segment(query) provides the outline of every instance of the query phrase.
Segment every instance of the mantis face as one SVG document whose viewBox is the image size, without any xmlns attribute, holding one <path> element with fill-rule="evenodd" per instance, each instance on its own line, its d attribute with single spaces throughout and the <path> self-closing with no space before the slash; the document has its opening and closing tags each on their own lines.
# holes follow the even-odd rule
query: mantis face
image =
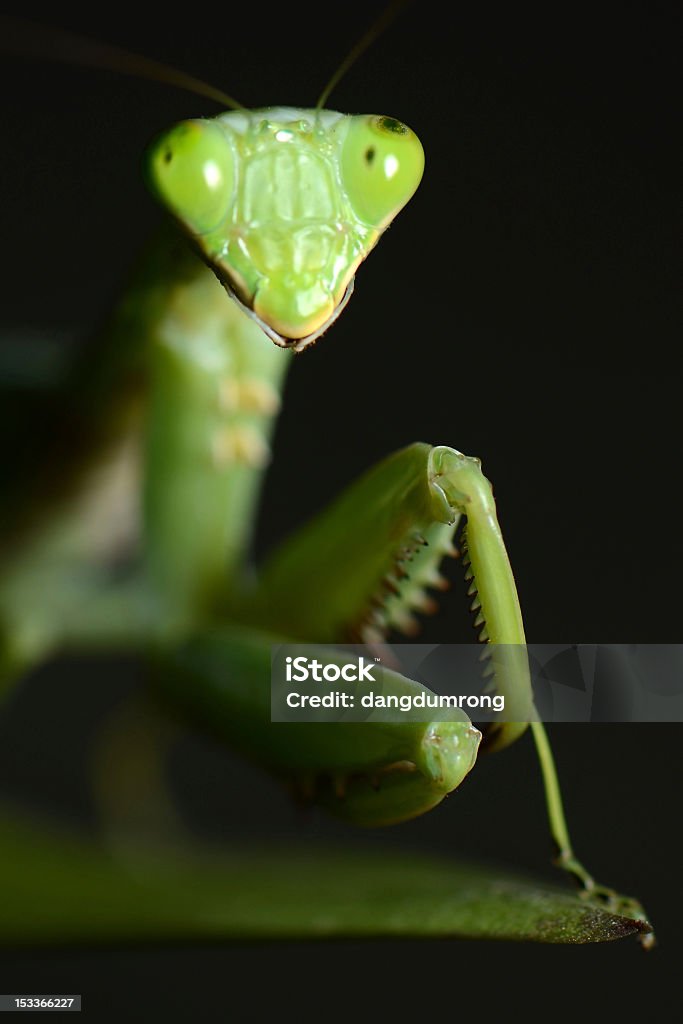
<svg viewBox="0 0 683 1024">
<path fill-rule="evenodd" d="M 418 138 L 408 127 L 392 118 L 290 108 L 269 108 L 258 111 L 230 112 L 211 120 L 189 120 L 172 128 L 153 143 L 148 156 L 148 172 L 152 189 L 189 235 L 228 291 L 276 344 L 300 350 L 318 338 L 338 316 L 352 293 L 355 272 L 391 221 L 417 190 L 424 169 L 424 154 Z"/>
</svg>

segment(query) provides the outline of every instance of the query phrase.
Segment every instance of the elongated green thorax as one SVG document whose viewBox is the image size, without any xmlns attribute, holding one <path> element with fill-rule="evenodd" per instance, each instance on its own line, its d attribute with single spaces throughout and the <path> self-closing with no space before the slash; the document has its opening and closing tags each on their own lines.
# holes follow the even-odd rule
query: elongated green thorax
<svg viewBox="0 0 683 1024">
<path fill-rule="evenodd" d="M 248 554 L 261 482 L 270 458 L 270 438 L 279 407 L 282 380 L 292 357 L 270 344 L 258 327 L 237 309 L 199 258 L 178 238 L 174 244 L 163 240 L 153 253 L 145 297 L 151 388 L 146 421 L 144 503 L 145 547 L 148 566 L 158 592 L 180 617 L 206 610 L 218 593 L 239 586 Z"/>
<path fill-rule="evenodd" d="M 151 147 L 148 162 L 149 181 L 155 193 L 192 238 L 202 256 L 234 298 L 276 344 L 300 350 L 320 336 L 336 318 L 351 294 L 355 272 L 390 222 L 418 188 L 425 161 L 420 141 L 408 127 L 393 118 L 374 116 L 347 116 L 334 112 L 271 107 L 260 111 L 224 113 L 215 119 L 184 121 L 160 137 Z"/>
</svg>

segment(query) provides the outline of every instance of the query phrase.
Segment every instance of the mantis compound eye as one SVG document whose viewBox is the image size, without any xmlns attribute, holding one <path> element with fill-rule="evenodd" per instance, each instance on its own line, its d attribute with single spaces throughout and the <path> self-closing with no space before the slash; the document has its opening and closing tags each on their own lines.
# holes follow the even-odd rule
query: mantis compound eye
<svg viewBox="0 0 683 1024">
<path fill-rule="evenodd" d="M 230 140 L 220 125 L 213 121 L 195 119 L 182 122 L 163 134 L 151 144 L 147 157 L 147 169 L 151 187 L 163 204 L 193 233 L 204 234 L 218 227 L 226 217 L 232 205 L 235 185 L 235 158 Z"/>
<path fill-rule="evenodd" d="M 424 168 L 424 154 L 421 143 L 413 131 L 401 122 L 389 117 L 379 116 L 356 116 L 350 120 L 341 148 L 341 172 L 344 186 L 352 207 L 359 218 L 380 230 L 386 226 L 414 194 L 421 180 Z"/>
</svg>

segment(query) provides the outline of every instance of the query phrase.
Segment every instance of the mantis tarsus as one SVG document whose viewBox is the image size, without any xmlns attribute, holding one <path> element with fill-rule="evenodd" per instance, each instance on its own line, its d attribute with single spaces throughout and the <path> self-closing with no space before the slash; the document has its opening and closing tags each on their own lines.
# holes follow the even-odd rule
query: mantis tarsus
<svg viewBox="0 0 683 1024">
<path fill-rule="evenodd" d="M 330 110 L 278 107 L 249 111 L 238 107 L 229 114 L 183 122 L 152 143 L 146 167 L 153 190 L 193 245 L 191 251 L 168 231 L 154 243 L 102 339 L 93 365 L 76 369 L 70 394 L 73 433 L 66 440 L 83 448 L 82 471 L 60 481 L 62 493 L 50 519 L 34 526 L 8 556 L 0 597 L 7 678 L 65 646 L 135 643 L 154 650 L 156 689 L 202 726 L 220 734 L 333 812 L 358 823 L 379 825 L 408 819 L 431 809 L 458 785 L 473 766 L 481 736 L 469 721 L 386 727 L 348 725 L 273 729 L 268 719 L 269 638 L 335 643 L 354 637 L 377 642 L 391 629 L 411 631 L 415 613 L 424 610 L 463 516 L 468 524 L 459 542 L 482 641 L 525 648 L 522 617 L 491 491 L 477 461 L 445 446 L 411 445 L 378 464 L 315 520 L 288 540 L 254 576 L 247 562 L 251 528 L 290 351 L 302 351 L 330 326 L 349 298 L 356 269 L 419 185 L 424 164 L 418 136 L 392 116 L 343 115 Z M 578 878 L 584 895 L 644 921 L 639 904 L 597 885 L 572 854 L 552 758 L 542 724 L 530 723 L 540 758 L 558 864 Z M 143 436 L 141 537 L 119 528 L 117 496 L 128 493 L 136 440 Z M 524 659 L 493 674 L 494 685 L 523 701 L 532 699 Z M 498 750 L 518 738 L 527 726 L 511 722 L 486 736 L 487 749 Z M 122 548 L 137 555 L 124 578 L 112 580 L 110 569 Z"/>
</svg>

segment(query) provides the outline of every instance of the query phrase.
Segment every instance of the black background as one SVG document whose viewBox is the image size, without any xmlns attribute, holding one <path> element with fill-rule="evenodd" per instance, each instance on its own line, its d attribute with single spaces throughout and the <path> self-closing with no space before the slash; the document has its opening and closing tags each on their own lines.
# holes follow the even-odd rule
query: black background
<svg viewBox="0 0 683 1024">
<path fill-rule="evenodd" d="M 396 115 L 419 133 L 428 158 L 422 187 L 358 275 L 356 292 L 342 320 L 292 370 L 258 530 L 258 549 L 263 551 L 377 458 L 415 439 L 447 444 L 479 456 L 494 485 L 531 642 L 676 642 L 680 640 L 679 361 L 674 326 L 673 225 L 674 213 L 673 26 L 657 4 L 440 7 L 415 3 L 401 16 L 340 84 L 329 106 Z M 643 899 L 657 926 L 661 947 L 648 957 L 633 942 L 578 948 L 428 942 L 380 942 L 6 953 L 1 971 L 3 991 L 83 992 L 93 1019 L 117 1019 L 126 992 L 173 1019 L 194 1020 L 226 1005 L 237 1020 L 259 1020 L 276 1011 L 364 1020 L 378 1012 L 403 1019 L 410 1013 L 462 1013 L 477 1007 L 484 1017 L 528 1006 L 548 1015 L 576 999 L 617 1012 L 645 995 L 653 1012 L 670 993 L 680 952 L 680 725 L 557 727 L 552 731 L 576 846 L 598 877 Z M 2 97 L 2 323 L 86 336 L 118 291 L 132 256 L 159 217 L 140 182 L 140 152 L 157 131 L 181 117 L 211 113 L 211 104 L 174 90 L 101 72 L 6 58 Z M 304 826 L 271 782 L 206 742 L 187 738 L 170 767 L 181 805 L 199 834 L 330 841 L 429 850 L 551 874 L 541 787 L 530 739 L 480 763 L 460 791 L 435 813 L 393 830 L 366 836 L 315 816 Z M 245 105 L 314 104 L 325 80 L 382 5 L 350 3 L 335 11 L 307 7 L 188 10 L 152 18 L 101 11 L 44 20 L 161 59 L 232 91 Z M 88 666 L 63 663 L 39 675 L 14 698 L 2 723 L 1 792 L 69 819 L 95 821 L 82 769 L 95 726 L 139 678 L 135 666 L 113 662 Z M 457 570 L 454 588 L 422 635 L 445 643 L 472 638 Z"/>
</svg>

